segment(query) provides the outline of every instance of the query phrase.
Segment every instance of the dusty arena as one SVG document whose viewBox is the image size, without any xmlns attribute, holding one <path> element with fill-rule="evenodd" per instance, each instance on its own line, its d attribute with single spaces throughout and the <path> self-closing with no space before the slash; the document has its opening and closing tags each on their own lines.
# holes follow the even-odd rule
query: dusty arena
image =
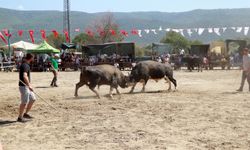
<svg viewBox="0 0 250 150">
<path fill-rule="evenodd" d="M 32 82 L 36 92 L 38 93 L 57 109 L 55 110 L 42 101 L 38 99 L 31 113 L 35 118 L 31 121 L 24 124 L 15 122 L 18 114 L 19 97 L 19 93 L 17 85 L 18 77 L 18 73 L 0 73 L 0 139 L 4 150 L 21 150 L 20 147 L 24 150 L 61 150 L 66 149 L 70 150 L 79 149 L 105 149 L 109 150 L 120 149 L 142 150 L 149 149 L 175 149 L 179 150 L 190 149 L 250 149 L 250 95 L 246 87 L 244 93 L 236 93 L 235 90 L 239 87 L 241 74 L 239 70 L 226 71 L 218 70 L 216 71 L 204 71 L 204 73 L 180 71 L 175 72 L 175 77 L 178 82 L 178 89 L 174 92 L 159 92 L 163 90 L 166 91 L 169 86 L 163 80 L 158 82 L 150 81 L 146 88 L 147 93 L 138 93 L 141 89 L 142 85 L 137 85 L 135 94 L 127 94 L 130 89 L 119 90 L 123 93 L 121 99 L 117 94 L 113 100 L 107 97 L 109 90 L 109 86 L 102 86 L 99 91 L 102 96 L 101 100 L 97 99 L 94 93 L 89 90 L 86 86 L 79 89 L 79 98 L 74 98 L 74 93 L 75 85 L 79 80 L 79 72 L 61 72 L 59 76 L 59 88 L 50 88 L 49 86 L 52 73 L 32 73 Z"/>
</svg>

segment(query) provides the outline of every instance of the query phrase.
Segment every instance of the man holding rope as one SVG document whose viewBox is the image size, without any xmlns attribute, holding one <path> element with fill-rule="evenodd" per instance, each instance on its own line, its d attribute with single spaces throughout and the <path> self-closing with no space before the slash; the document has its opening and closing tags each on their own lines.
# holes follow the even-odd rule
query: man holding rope
<svg viewBox="0 0 250 150">
<path fill-rule="evenodd" d="M 33 55 L 29 54 L 27 54 L 25 59 L 22 63 L 20 67 L 19 78 L 19 90 L 21 94 L 21 103 L 19 109 L 19 115 L 17 121 L 23 123 L 27 121 L 24 119 L 31 119 L 34 117 L 31 117 L 28 113 L 31 109 L 36 99 L 34 92 L 33 94 L 33 89 L 30 82 L 30 64 L 33 60 L 34 59 Z M 25 109 L 25 107 L 26 108 L 26 112 Z M 27 109 L 26 107 L 27 106 Z"/>
<path fill-rule="evenodd" d="M 236 91 L 241 92 L 243 91 L 243 89 L 246 78 L 249 86 L 249 93 L 250 91 L 250 60 L 249 49 L 247 48 L 246 47 L 243 51 L 243 63 L 242 68 L 243 70 L 242 75 L 242 79 L 240 88 Z"/>
</svg>

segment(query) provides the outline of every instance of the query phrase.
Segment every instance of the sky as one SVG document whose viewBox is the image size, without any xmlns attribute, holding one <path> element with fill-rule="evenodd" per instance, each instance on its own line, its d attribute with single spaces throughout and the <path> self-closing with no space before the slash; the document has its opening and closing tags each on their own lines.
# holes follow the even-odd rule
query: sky
<svg viewBox="0 0 250 150">
<path fill-rule="evenodd" d="M 108 11 L 115 12 L 124 12 L 145 11 L 151 11 L 174 12 L 179 12 L 188 11 L 196 9 L 208 9 L 231 8 L 250 8 L 250 0 L 71 0 L 71 10 L 87 12 L 91 13 L 98 12 L 104 12 Z M 63 0 L 0 0 L 0 7 L 21 10 L 63 10 Z"/>
</svg>

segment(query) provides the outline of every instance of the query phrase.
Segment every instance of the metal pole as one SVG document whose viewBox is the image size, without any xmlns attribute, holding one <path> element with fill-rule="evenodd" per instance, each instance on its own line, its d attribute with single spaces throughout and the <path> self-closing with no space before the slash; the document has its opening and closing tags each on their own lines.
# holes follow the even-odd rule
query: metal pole
<svg viewBox="0 0 250 150">
<path fill-rule="evenodd" d="M 10 36 L 11 38 L 10 34 L 10 30 L 8 30 L 8 42 L 9 56 L 9 62 L 11 62 L 11 53 L 10 40 Z"/>
</svg>

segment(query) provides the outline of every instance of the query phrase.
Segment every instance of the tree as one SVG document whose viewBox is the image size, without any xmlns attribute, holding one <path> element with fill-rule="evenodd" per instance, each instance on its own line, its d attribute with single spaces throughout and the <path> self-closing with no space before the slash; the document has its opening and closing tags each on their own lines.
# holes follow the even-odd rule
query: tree
<svg viewBox="0 0 250 150">
<path fill-rule="evenodd" d="M 64 43 L 65 39 L 65 37 L 61 34 L 59 34 L 57 38 L 53 36 L 55 35 L 51 34 L 48 36 L 47 35 L 47 40 L 48 44 L 49 44 L 54 47 L 58 49 L 60 49 L 62 44 Z"/>
<path fill-rule="evenodd" d="M 189 44 L 190 44 L 188 39 L 187 39 L 180 34 L 176 32 L 172 31 L 170 33 L 169 31 L 166 35 L 166 37 L 164 37 L 161 41 L 161 43 L 167 43 L 171 44 L 171 47 L 172 45 L 174 51 L 176 52 L 181 49 L 185 49 L 184 50 L 189 48 Z"/>
<path fill-rule="evenodd" d="M 81 33 L 77 35 L 76 35 L 72 42 L 76 44 L 82 45 L 85 44 L 96 44 L 100 43 L 100 41 L 98 37 L 96 36 L 89 36 L 89 35 L 85 33 Z"/>
</svg>

